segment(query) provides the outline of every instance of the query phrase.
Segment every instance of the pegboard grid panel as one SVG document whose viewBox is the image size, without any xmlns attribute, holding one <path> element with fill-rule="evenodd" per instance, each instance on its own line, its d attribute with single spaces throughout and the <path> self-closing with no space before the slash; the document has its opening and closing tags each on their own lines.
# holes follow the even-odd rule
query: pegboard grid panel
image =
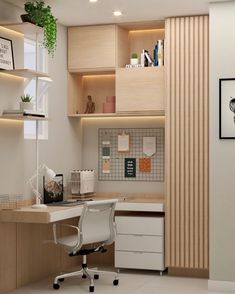
<svg viewBox="0 0 235 294">
<path fill-rule="evenodd" d="M 164 128 L 100 128 L 98 131 L 98 144 L 99 148 L 98 157 L 98 168 L 99 180 L 104 181 L 164 181 Z M 143 137 L 156 137 L 156 153 L 151 156 L 151 172 L 139 172 L 139 158 L 144 158 L 148 157 L 143 153 Z M 103 141 L 107 141 L 107 137 L 110 142 L 110 173 L 102 173 L 102 164 L 103 160 L 102 153 Z M 118 135 L 124 133 L 130 135 L 130 152 L 126 153 L 121 153 L 117 151 L 118 142 Z M 136 178 L 125 178 L 125 158 L 136 158 Z"/>
</svg>

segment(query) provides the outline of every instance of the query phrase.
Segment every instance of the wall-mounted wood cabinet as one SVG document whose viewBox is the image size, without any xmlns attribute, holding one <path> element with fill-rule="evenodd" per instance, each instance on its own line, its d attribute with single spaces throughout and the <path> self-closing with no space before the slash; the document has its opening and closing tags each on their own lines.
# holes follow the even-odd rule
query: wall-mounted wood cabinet
<svg viewBox="0 0 235 294">
<path fill-rule="evenodd" d="M 149 67 L 145 68 L 118 68 L 116 71 L 116 113 L 127 112 L 145 112 L 159 114 L 164 113 L 164 67 Z"/>
<path fill-rule="evenodd" d="M 164 73 L 164 67 L 151 67 L 125 68 L 125 65 L 130 63 L 130 57 L 133 52 L 137 53 L 140 62 L 140 56 L 143 49 L 148 50 L 149 54 L 153 57 L 153 49 L 158 39 L 164 39 L 164 22 L 152 22 L 147 24 L 103 25 L 76 27 L 68 28 L 68 116 L 83 116 L 87 99 L 87 95 L 91 95 L 96 105 L 95 113 L 89 116 L 102 115 L 103 111 L 103 106 L 106 96 L 116 96 L 116 113 L 111 115 L 120 115 L 130 113 L 137 115 L 143 115 L 164 114 L 164 94 L 165 90 Z"/>
<path fill-rule="evenodd" d="M 121 28 L 114 25 L 98 25 L 96 26 L 74 27 L 68 28 L 68 69 L 71 71 L 75 71 L 82 72 L 87 71 L 106 70 L 113 69 L 118 66 L 123 66 L 125 63 L 127 58 L 127 54 L 125 54 L 126 50 L 122 50 L 121 54 L 119 48 L 128 46 L 128 32 Z"/>
</svg>

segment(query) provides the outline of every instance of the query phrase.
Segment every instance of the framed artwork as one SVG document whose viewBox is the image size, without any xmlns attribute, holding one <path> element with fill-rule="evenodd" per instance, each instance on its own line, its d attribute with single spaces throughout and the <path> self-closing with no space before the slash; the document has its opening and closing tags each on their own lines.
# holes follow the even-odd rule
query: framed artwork
<svg viewBox="0 0 235 294">
<path fill-rule="evenodd" d="M 224 79 L 219 79 L 219 138 L 222 139 L 235 139 L 235 78 L 222 78 Z"/>
<path fill-rule="evenodd" d="M 7 70 L 11 70 L 15 69 L 14 63 L 13 48 L 12 41 L 8 39 L 1 37 L 0 38 L 0 69 Z"/>
</svg>

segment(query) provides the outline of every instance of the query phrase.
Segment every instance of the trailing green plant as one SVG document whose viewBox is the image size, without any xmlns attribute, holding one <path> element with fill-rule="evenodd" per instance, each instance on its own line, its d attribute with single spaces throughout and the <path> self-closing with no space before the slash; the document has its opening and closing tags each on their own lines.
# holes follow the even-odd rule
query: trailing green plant
<svg viewBox="0 0 235 294">
<path fill-rule="evenodd" d="M 25 94 L 20 97 L 22 102 L 31 102 L 31 101 L 33 98 L 34 97 L 29 94 Z"/>
<path fill-rule="evenodd" d="M 135 59 L 139 57 L 138 56 L 137 53 L 132 53 L 131 56 L 131 58 Z"/>
<path fill-rule="evenodd" d="M 43 46 L 48 50 L 48 54 L 52 56 L 53 58 L 56 47 L 57 33 L 57 19 L 52 15 L 51 8 L 48 4 L 46 7 L 44 0 L 28 0 L 25 4 L 24 6 L 25 10 L 28 14 L 33 23 L 44 28 L 44 33 Z"/>
</svg>

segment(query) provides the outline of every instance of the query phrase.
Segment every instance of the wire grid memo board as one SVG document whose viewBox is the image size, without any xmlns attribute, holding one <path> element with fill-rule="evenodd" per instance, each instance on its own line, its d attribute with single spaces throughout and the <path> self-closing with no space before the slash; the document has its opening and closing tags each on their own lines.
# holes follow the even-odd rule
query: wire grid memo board
<svg viewBox="0 0 235 294">
<path fill-rule="evenodd" d="M 98 179 L 102 181 L 164 181 L 164 128 L 100 128 L 98 131 Z M 143 137 L 156 137 L 156 152 L 150 157 L 151 163 L 151 170 L 148 172 L 143 172 L 139 170 L 139 159 L 148 157 L 143 153 Z M 123 133 L 128 134 L 130 139 L 130 149 L 128 153 L 124 153 L 118 152 L 118 135 L 123 134 Z M 136 158 L 136 172 L 135 177 L 125 177 L 125 158 Z M 109 162 L 109 172 L 104 172 L 103 162 L 104 158 L 108 158 Z M 109 152 L 104 156 L 103 146 L 109 146 Z"/>
</svg>

